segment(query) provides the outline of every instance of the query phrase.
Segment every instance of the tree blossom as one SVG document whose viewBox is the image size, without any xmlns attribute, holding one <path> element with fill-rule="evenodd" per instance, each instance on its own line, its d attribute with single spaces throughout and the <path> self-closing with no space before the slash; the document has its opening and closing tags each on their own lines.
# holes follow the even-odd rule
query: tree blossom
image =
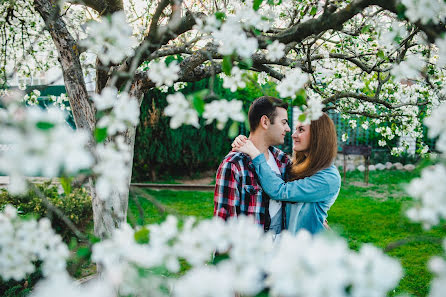
<svg viewBox="0 0 446 297">
<path fill-rule="evenodd" d="M 207 119 L 206 124 L 211 124 L 215 119 L 217 122 L 217 129 L 223 129 L 229 119 L 240 122 L 244 121 L 245 117 L 242 111 L 242 107 L 243 103 L 238 100 L 234 100 L 228 101 L 224 99 L 215 100 L 205 105 L 205 109 L 203 115 L 204 118 Z"/>
<path fill-rule="evenodd" d="M 212 36 L 214 37 L 214 41 L 218 46 L 218 52 L 223 55 L 232 55 L 233 53 L 237 53 L 241 57 L 245 59 L 251 57 L 255 53 L 258 48 L 258 42 L 256 38 L 248 38 L 241 28 L 239 24 L 226 22 L 221 26 L 220 30 L 212 32 Z"/>
<path fill-rule="evenodd" d="M 277 40 L 276 39 L 273 43 L 268 45 L 267 48 L 267 56 L 266 54 L 267 59 L 268 59 L 272 61 L 276 61 L 283 57 L 285 55 L 284 48 L 285 50 L 285 45 L 281 43 Z"/>
<path fill-rule="evenodd" d="M 395 78 L 398 81 L 409 78 L 416 78 L 420 76 L 420 72 L 424 66 L 425 64 L 421 56 L 415 55 L 409 55 L 406 60 L 394 66 L 392 70 L 391 69 L 391 73 Z"/>
<path fill-rule="evenodd" d="M 55 297 L 59 296 L 70 297 L 105 297 L 116 296 L 112 286 L 103 280 L 99 279 L 90 280 L 88 283 L 80 285 L 77 281 L 73 279 L 66 273 L 60 273 L 60 274 L 52 276 L 39 282 L 31 293 L 30 297 Z"/>
<path fill-rule="evenodd" d="M 239 88 L 244 88 L 246 87 L 246 83 L 244 80 L 244 71 L 243 71 L 236 66 L 231 69 L 231 74 L 232 75 L 228 76 L 224 74 L 220 74 L 223 79 L 223 86 L 224 88 L 228 88 L 232 91 L 230 92 L 234 92 Z"/>
<path fill-rule="evenodd" d="M 193 28 L 197 30 L 204 33 L 211 33 L 218 30 L 221 25 L 221 21 L 213 14 L 211 15 L 207 16 L 204 21 L 200 18 L 196 18 L 196 24 Z"/>
<path fill-rule="evenodd" d="M 95 94 L 91 97 L 98 111 L 99 110 L 100 111 L 108 109 L 114 106 L 118 96 L 118 92 L 116 88 L 107 87 L 102 90 L 101 94 Z"/>
<path fill-rule="evenodd" d="M 110 100 L 110 102 L 113 102 L 113 108 L 110 113 L 100 118 L 97 124 L 98 127 L 103 128 L 107 128 L 107 134 L 110 136 L 114 135 L 119 132 L 123 132 L 129 127 L 136 126 L 139 122 L 139 113 L 140 115 L 139 105 L 138 101 L 127 93 L 123 92 L 113 99 L 104 99 L 100 104 L 104 104 L 105 100 Z M 112 92 L 108 91 L 104 96 L 112 95 Z"/>
<path fill-rule="evenodd" d="M 178 73 L 180 69 L 177 62 L 173 61 L 167 66 L 163 60 L 159 62 L 153 62 L 149 65 L 148 76 L 156 85 L 158 88 L 164 85 L 169 87 L 173 85 L 178 78 Z"/>
<path fill-rule="evenodd" d="M 114 63 L 118 63 L 126 57 L 133 54 L 133 48 L 136 44 L 136 40 L 132 36 L 132 30 L 126 20 L 125 14 L 122 10 L 114 13 L 110 18 L 106 17 L 102 18 L 101 22 L 91 22 L 88 27 L 89 37 L 81 42 L 82 45 L 86 47 L 98 56 L 102 63 L 107 64 L 111 62 Z"/>
<path fill-rule="evenodd" d="M 426 24 L 430 21 L 437 23 L 443 20 L 446 16 L 446 5 L 443 0 L 401 0 L 401 2 L 406 8 L 405 14 L 411 22 L 415 22 L 419 20 L 424 24 Z"/>
<path fill-rule="evenodd" d="M 407 189 L 408 194 L 410 195 L 420 202 L 419 205 L 408 210 L 407 215 L 412 221 L 422 222 L 424 227 L 427 229 L 434 225 L 438 224 L 439 220 L 442 218 L 446 218 L 446 187 L 444 186 L 446 183 L 446 167 L 440 164 L 424 169 L 421 173 L 421 177 L 412 180 Z"/>
<path fill-rule="evenodd" d="M 68 249 L 62 241 L 61 237 L 54 232 L 51 227 L 51 223 L 47 218 L 43 218 L 38 221 L 34 219 L 24 220 L 17 216 L 17 210 L 8 204 L 0 214 L 0 230 L 2 230 L 2 235 L 0 238 L 0 277 L 6 281 L 13 279 L 17 281 L 26 277 L 26 275 L 35 271 L 35 261 L 42 261 L 42 271 L 45 277 L 65 272 L 66 260 L 69 255 Z"/>
<path fill-rule="evenodd" d="M 126 164 L 131 161 L 131 156 L 129 147 L 123 141 L 122 137 L 117 137 L 116 142 L 112 142 L 105 144 L 98 144 L 96 147 L 96 153 L 98 157 L 98 162 L 94 165 L 93 170 L 98 175 L 95 186 L 96 191 L 100 199 L 106 201 L 110 201 L 108 199 L 112 192 L 125 193 L 128 189 L 128 185 L 131 172 L 130 173 Z"/>
<path fill-rule="evenodd" d="M 268 81 L 268 76 L 266 72 L 263 71 L 259 73 L 258 72 L 257 81 L 259 85 L 263 85 L 267 83 Z"/>
<path fill-rule="evenodd" d="M 82 129 L 72 130 L 65 121 L 66 114 L 56 107 L 52 107 L 47 110 L 43 110 L 38 107 L 30 107 L 26 108 L 11 104 L 7 109 L 4 117 L 0 118 L 0 142 L 12 145 L 11 149 L 0 154 L 0 171 L 10 176 L 9 190 L 16 194 L 24 193 L 26 189 L 25 176 L 34 176 L 57 177 L 64 173 L 72 175 L 83 169 L 88 169 L 93 163 L 93 159 L 90 153 L 86 149 L 89 139 L 89 134 Z"/>
<path fill-rule="evenodd" d="M 442 103 L 441 105 L 433 109 L 432 114 L 428 117 L 424 121 L 429 130 L 428 129 L 429 136 L 433 138 L 439 136 L 437 143 L 437 149 L 442 150 L 440 151 L 446 152 L 446 116 L 445 118 L 446 110 L 446 103 Z"/>
<path fill-rule="evenodd" d="M 173 129 L 179 128 L 182 124 L 186 124 L 191 125 L 197 128 L 199 127 L 198 118 L 198 114 L 196 110 L 192 108 L 189 102 L 182 93 L 178 92 L 167 96 L 166 99 L 169 105 L 164 109 L 164 115 L 171 117 L 170 123 L 170 127 Z"/>
<path fill-rule="evenodd" d="M 279 93 L 282 98 L 288 98 L 286 97 L 295 98 L 296 94 L 299 89 L 303 88 L 305 84 L 308 80 L 308 74 L 302 72 L 301 68 L 293 68 L 287 72 L 285 78 L 277 85 L 276 89 Z"/>
</svg>

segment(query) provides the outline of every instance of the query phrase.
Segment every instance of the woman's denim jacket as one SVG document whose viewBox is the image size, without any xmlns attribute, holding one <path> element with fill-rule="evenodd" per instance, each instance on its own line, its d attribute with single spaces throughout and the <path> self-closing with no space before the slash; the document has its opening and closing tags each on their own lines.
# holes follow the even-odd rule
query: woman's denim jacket
<svg viewBox="0 0 446 297">
<path fill-rule="evenodd" d="M 341 181 L 339 172 L 334 165 L 322 170 L 311 176 L 303 179 L 285 182 L 272 171 L 265 158 L 264 154 L 261 154 L 253 159 L 253 164 L 258 175 L 262 188 L 272 199 L 285 202 L 293 202 L 291 203 L 286 203 L 286 227 L 291 233 L 295 233 L 303 228 L 314 234 L 324 230 L 323 224 L 327 217 L 327 212 L 336 200 L 340 189 Z"/>
</svg>

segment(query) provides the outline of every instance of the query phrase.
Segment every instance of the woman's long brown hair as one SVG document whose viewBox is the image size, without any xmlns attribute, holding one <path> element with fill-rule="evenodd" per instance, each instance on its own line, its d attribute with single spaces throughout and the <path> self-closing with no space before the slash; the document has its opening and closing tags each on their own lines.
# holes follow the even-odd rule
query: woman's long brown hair
<svg viewBox="0 0 446 297">
<path fill-rule="evenodd" d="M 319 171 L 328 167 L 332 164 L 337 154 L 337 139 L 336 130 L 333 121 L 324 113 L 320 118 L 311 122 L 310 127 L 310 139 L 309 148 L 307 151 L 299 152 L 294 152 L 293 156 L 293 160 L 290 171 L 289 180 L 293 180 L 305 178 L 313 175 Z"/>
</svg>

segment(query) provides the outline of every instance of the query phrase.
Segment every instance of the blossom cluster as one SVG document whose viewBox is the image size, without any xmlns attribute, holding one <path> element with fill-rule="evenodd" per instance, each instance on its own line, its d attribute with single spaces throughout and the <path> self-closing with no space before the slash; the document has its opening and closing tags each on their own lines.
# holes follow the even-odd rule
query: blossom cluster
<svg viewBox="0 0 446 297">
<path fill-rule="evenodd" d="M 120 132 L 124 132 L 128 126 L 136 126 L 139 122 L 139 113 L 140 113 L 138 101 L 127 93 L 123 92 L 119 94 L 115 88 L 108 88 L 103 89 L 102 93 L 100 95 L 96 94 L 93 96 L 93 100 L 96 106 L 99 111 L 106 110 L 112 108 L 108 114 L 101 117 L 97 124 L 98 128 L 107 128 L 107 134 L 110 136 Z"/>
<path fill-rule="evenodd" d="M 238 100 L 233 100 L 229 101 L 222 99 L 218 100 L 215 100 L 205 105 L 205 109 L 203 115 L 204 118 L 207 119 L 206 124 L 211 124 L 215 119 L 217 122 L 217 128 L 222 130 L 229 119 L 240 122 L 244 121 L 245 117 L 242 111 L 242 107 L 243 103 Z"/>
<path fill-rule="evenodd" d="M 306 231 L 301 231 L 295 236 L 285 232 L 279 243 L 273 244 L 271 233 L 266 233 L 248 217 L 239 217 L 225 222 L 218 218 L 195 223 L 194 219 L 188 219 L 184 222 L 183 227 L 179 229 L 177 218 L 169 216 L 162 225 L 148 225 L 136 231 L 125 225 L 115 231 L 112 237 L 94 246 L 92 259 L 104 267 L 106 275 L 116 287 L 125 286 L 127 293 L 136 292 L 137 288 L 132 291 L 127 285 L 133 281 L 128 277 L 139 277 L 133 273 L 128 273 L 138 267 L 149 269 L 163 266 L 172 272 L 178 272 L 181 258 L 193 267 L 176 281 L 170 281 L 175 297 L 197 296 L 233 296 L 237 293 L 252 297 L 268 287 L 272 295 L 289 296 L 322 296 L 326 291 L 335 296 L 382 296 L 397 284 L 402 274 L 402 269 L 398 262 L 383 254 L 379 249 L 365 244 L 358 253 L 349 250 L 346 242 L 342 239 L 325 235 L 312 236 Z M 215 265 L 204 265 L 211 260 L 214 251 L 221 255 L 226 253 L 228 258 L 220 261 Z M 160 285 L 160 279 L 154 279 L 155 284 Z M 351 292 L 347 293 L 346 288 L 350 288 Z"/>
<path fill-rule="evenodd" d="M 156 87 L 160 87 L 164 85 L 168 87 L 172 86 L 174 82 L 179 78 L 178 73 L 180 69 L 177 62 L 173 61 L 167 66 L 164 61 L 160 62 L 154 62 L 150 63 L 150 67 L 148 71 L 148 76 L 156 85 Z"/>
<path fill-rule="evenodd" d="M 301 68 L 293 68 L 287 72 L 285 78 L 283 78 L 277 86 L 276 89 L 279 93 L 282 98 L 296 98 L 296 94 L 298 90 L 304 87 L 307 82 L 309 78 L 307 74 L 302 72 Z"/>
<path fill-rule="evenodd" d="M 7 109 L 0 109 L 0 142 L 4 144 L 12 144 L 11 149 L 0 153 L 0 171 L 10 176 L 10 182 L 8 190 L 12 193 L 19 194 L 26 191 L 26 176 L 60 177 L 62 174 L 73 175 L 84 169 L 91 168 L 94 159 L 86 148 L 89 140 L 89 134 L 82 129 L 74 130 L 65 122 L 66 113 L 55 107 L 44 110 L 36 106 L 26 108 L 15 103 L 7 104 Z"/>
<path fill-rule="evenodd" d="M 127 22 L 125 14 L 122 10 L 114 13 L 109 17 L 105 17 L 99 22 L 90 22 L 88 28 L 89 37 L 81 41 L 81 44 L 97 55 L 103 64 L 113 63 L 117 63 L 133 53 L 134 52 L 133 48 L 136 44 L 136 40 L 132 36 L 132 29 Z"/>
<path fill-rule="evenodd" d="M 431 284 L 431 288 L 430 292 L 429 297 L 441 297 L 444 293 L 446 289 L 446 261 L 442 258 L 437 256 L 433 258 L 429 261 L 429 267 L 431 271 L 435 276 Z M 446 239 L 443 242 L 443 248 L 446 252 Z"/>
<path fill-rule="evenodd" d="M 97 162 L 92 169 L 98 175 L 95 187 L 99 198 L 112 204 L 112 200 L 108 199 L 113 192 L 124 193 L 128 190 L 128 185 L 131 172 L 128 165 L 131 161 L 131 154 L 129 145 L 125 143 L 123 136 L 116 136 L 119 133 L 125 132 L 129 127 L 133 127 L 137 125 L 139 121 L 139 104 L 136 99 L 125 92 L 120 93 L 114 88 L 104 88 L 100 95 L 97 94 L 93 96 L 93 100 L 98 111 L 105 112 L 99 119 L 96 127 L 105 128 L 109 137 L 115 136 L 112 141 L 105 143 L 99 143 L 96 147 Z"/>
<path fill-rule="evenodd" d="M 421 23 L 426 24 L 430 21 L 437 23 L 444 20 L 446 16 L 446 3 L 442 0 L 401 0 L 402 4 L 406 7 L 405 15 L 413 22 L 421 21 Z"/>
<path fill-rule="evenodd" d="M 168 105 L 164 110 L 164 115 L 171 117 L 170 124 L 171 129 L 175 129 L 179 127 L 183 124 L 191 125 L 197 128 L 199 127 L 198 114 L 196 110 L 192 107 L 190 103 L 182 93 L 178 92 L 177 93 L 168 95 L 166 98 Z"/>
<path fill-rule="evenodd" d="M 0 214 L 0 230 L 2 230 L 2 234 L 0 238 L 0 278 L 6 281 L 13 279 L 17 281 L 22 279 L 36 270 L 35 263 L 42 260 L 42 272 L 44 276 L 49 276 L 65 272 L 66 260 L 69 256 L 69 252 L 67 246 L 62 241 L 60 236 L 54 233 L 51 227 L 51 223 L 47 218 L 43 218 L 38 221 L 31 219 L 25 220 L 18 217 L 16 209 L 10 205 L 6 205 L 5 209 Z"/>
</svg>

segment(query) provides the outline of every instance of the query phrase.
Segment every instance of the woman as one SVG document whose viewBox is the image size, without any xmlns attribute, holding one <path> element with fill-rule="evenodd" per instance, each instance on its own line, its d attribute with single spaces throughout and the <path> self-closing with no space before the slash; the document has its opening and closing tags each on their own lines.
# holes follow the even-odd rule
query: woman
<svg viewBox="0 0 446 297">
<path fill-rule="evenodd" d="M 337 141 L 336 132 L 333 121 L 324 113 L 318 120 L 312 121 L 310 125 L 297 124 L 296 131 L 292 134 L 293 142 L 293 161 L 288 174 L 288 181 L 286 182 L 273 173 L 263 154 L 243 135 L 238 136 L 233 144 L 235 150 L 248 154 L 251 158 L 263 189 L 272 199 L 285 202 L 293 202 L 286 204 L 286 227 L 290 232 L 295 233 L 303 228 L 314 234 L 323 230 L 328 211 L 335 201 L 339 192 L 341 180 L 338 170 L 333 163 L 337 153 Z"/>
</svg>

